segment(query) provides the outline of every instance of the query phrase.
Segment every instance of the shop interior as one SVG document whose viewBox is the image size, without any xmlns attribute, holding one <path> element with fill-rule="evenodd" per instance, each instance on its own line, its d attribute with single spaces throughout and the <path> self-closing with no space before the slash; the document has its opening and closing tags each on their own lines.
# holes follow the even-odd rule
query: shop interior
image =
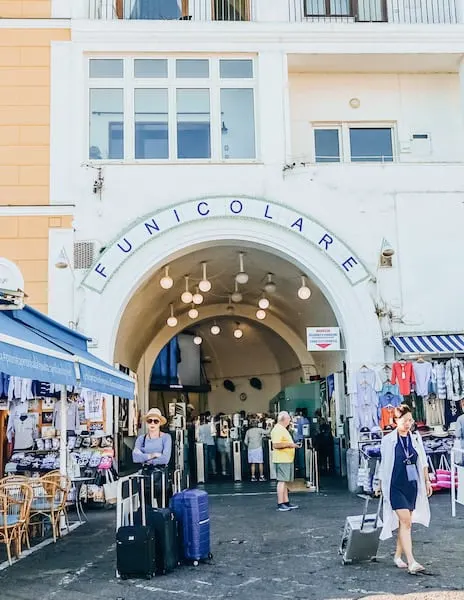
<svg viewBox="0 0 464 600">
<path fill-rule="evenodd" d="M 338 327 L 336 316 L 320 287 L 296 265 L 285 258 L 261 248 L 219 242 L 213 247 L 199 247 L 171 260 L 145 281 L 133 296 L 122 317 L 117 337 L 116 361 L 137 371 L 140 407 L 158 407 L 168 417 L 171 430 L 182 429 L 182 439 L 189 440 L 184 462 L 189 464 L 190 477 L 199 482 L 246 481 L 252 479 L 247 459 L 246 432 L 253 424 L 269 432 L 279 411 L 287 410 L 295 417 L 300 414 L 305 424 L 304 435 L 312 444 L 325 447 L 320 454 L 320 471 L 335 476 L 345 475 L 344 456 L 347 442 L 346 397 L 343 351 L 308 352 L 306 344 L 306 327 Z M 269 441 L 264 437 L 265 480 L 272 479 L 269 463 Z M 212 451 L 204 441 L 209 426 L 215 447 Z M 128 467 L 133 439 L 125 441 Z M 203 444 L 204 456 L 197 458 Z M 304 477 L 302 465 L 298 476 Z M 146 399 L 141 398 L 145 392 L 150 396 Z"/>
</svg>

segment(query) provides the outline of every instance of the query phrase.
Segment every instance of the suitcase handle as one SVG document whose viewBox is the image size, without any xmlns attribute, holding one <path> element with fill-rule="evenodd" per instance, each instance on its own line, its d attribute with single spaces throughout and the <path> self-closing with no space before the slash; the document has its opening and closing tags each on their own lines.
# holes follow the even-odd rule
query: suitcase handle
<svg viewBox="0 0 464 600">
<path fill-rule="evenodd" d="M 369 503 L 371 499 L 368 495 L 360 495 L 357 496 L 365 500 L 365 503 L 363 512 L 361 525 L 360 529 L 363 530 L 365 524 L 372 521 L 372 519 L 366 519 L 367 512 Z M 380 514 L 382 503 L 382 496 L 380 496 L 379 499 L 376 514 L 373 522 L 374 524 L 374 530 L 377 526 Z"/>
</svg>

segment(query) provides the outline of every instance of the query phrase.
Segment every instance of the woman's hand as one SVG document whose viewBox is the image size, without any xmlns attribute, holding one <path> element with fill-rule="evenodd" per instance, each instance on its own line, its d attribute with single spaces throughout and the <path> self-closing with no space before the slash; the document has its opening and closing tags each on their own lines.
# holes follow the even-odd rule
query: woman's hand
<svg viewBox="0 0 464 600">
<path fill-rule="evenodd" d="M 150 456 L 150 460 L 159 458 L 162 455 L 159 453 L 153 453 L 148 456 Z"/>
<path fill-rule="evenodd" d="M 433 493 L 433 489 L 430 480 L 426 480 L 426 489 L 427 497 L 431 497 Z"/>
</svg>

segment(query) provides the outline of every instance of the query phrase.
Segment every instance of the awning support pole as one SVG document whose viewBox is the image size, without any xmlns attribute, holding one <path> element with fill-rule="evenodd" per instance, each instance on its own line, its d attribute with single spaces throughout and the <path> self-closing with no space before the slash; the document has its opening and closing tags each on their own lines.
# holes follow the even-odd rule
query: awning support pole
<svg viewBox="0 0 464 600">
<path fill-rule="evenodd" d="M 60 420 L 61 424 L 60 431 L 60 451 L 59 455 L 60 459 L 60 473 L 64 482 L 67 475 L 67 397 L 67 389 L 66 385 L 60 385 Z M 64 529 L 66 525 L 64 515 L 60 515 L 60 529 Z"/>
</svg>

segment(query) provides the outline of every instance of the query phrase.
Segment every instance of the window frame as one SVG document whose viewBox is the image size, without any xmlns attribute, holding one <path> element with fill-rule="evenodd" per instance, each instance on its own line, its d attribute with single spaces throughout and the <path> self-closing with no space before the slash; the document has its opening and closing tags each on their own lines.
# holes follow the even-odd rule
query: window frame
<svg viewBox="0 0 464 600">
<path fill-rule="evenodd" d="M 399 156 L 397 130 L 397 122 L 391 121 L 348 121 L 344 122 L 310 122 L 312 143 L 311 148 L 311 160 L 314 164 L 321 165 L 351 164 L 364 165 L 395 164 L 399 162 Z M 360 161 L 352 160 L 351 152 L 350 129 L 391 129 L 392 155 L 392 161 Z M 316 148 L 314 131 L 318 129 L 339 129 L 339 139 L 340 161 L 336 162 L 316 162 Z"/>
<path fill-rule="evenodd" d="M 186 55 L 182 54 L 173 55 L 159 54 L 118 56 L 92 53 L 84 56 L 87 71 L 86 100 L 84 104 L 86 112 L 87 132 L 85 138 L 84 160 L 99 163 L 159 164 L 174 163 L 182 164 L 189 163 L 219 163 L 223 164 L 244 163 L 260 163 L 260 156 L 257 108 L 258 83 L 256 55 L 239 55 L 235 54 L 212 56 L 197 54 Z M 120 159 L 89 159 L 90 123 L 90 89 L 113 88 L 123 89 L 124 141 L 124 157 Z M 210 98 L 210 128 L 211 158 L 188 159 L 177 157 L 177 112 L 176 93 L 177 89 L 208 89 Z M 168 89 L 168 159 L 147 159 L 135 158 L 135 89 Z M 223 158 L 222 147 L 221 88 L 244 88 L 253 90 L 254 132 L 254 142 L 255 154 L 254 158 L 238 159 Z M 123 58 L 124 69 L 122 78 L 89 78 L 89 60 L 110 58 Z M 209 59 L 209 77 L 176 78 L 176 63 L 176 59 Z M 228 59 L 252 61 L 253 78 L 220 78 L 220 61 Z M 135 59 L 163 59 L 167 60 L 167 77 L 135 77 Z"/>
</svg>

